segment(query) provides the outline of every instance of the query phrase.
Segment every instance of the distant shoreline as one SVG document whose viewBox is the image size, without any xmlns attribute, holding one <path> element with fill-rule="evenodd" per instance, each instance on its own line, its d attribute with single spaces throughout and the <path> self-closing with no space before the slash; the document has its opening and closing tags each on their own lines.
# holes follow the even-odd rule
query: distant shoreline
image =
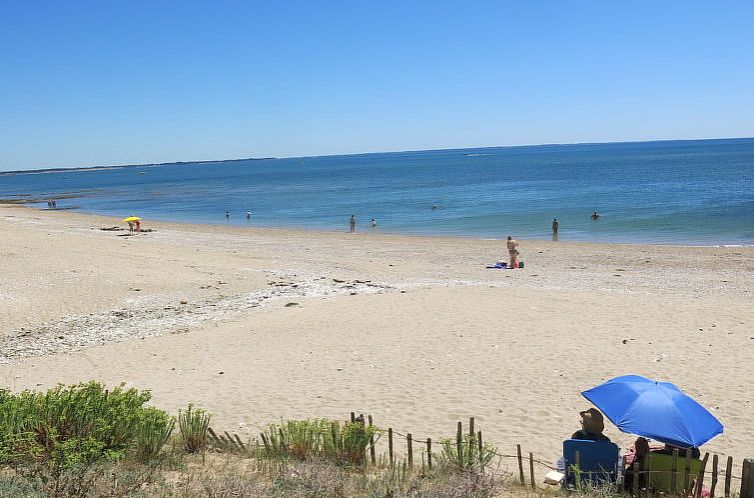
<svg viewBox="0 0 754 498">
<path fill-rule="evenodd" d="M 624 144 L 644 144 L 680 142 L 709 142 L 754 140 L 754 137 L 720 137 L 718 138 L 661 139 L 635 140 L 603 142 L 544 143 L 536 144 L 466 146 L 432 149 L 415 149 L 384 151 L 350 152 L 331 154 L 319 154 L 296 156 L 251 158 L 187 161 L 175 161 L 169 162 L 100 166 L 43 168 L 23 170 L 0 171 L 0 176 L 23 174 L 38 174 L 63 172 L 92 171 L 144 167 L 190 164 L 225 163 L 247 161 L 261 161 L 279 159 L 310 158 L 349 156 L 361 156 L 375 154 L 399 154 L 425 152 L 500 149 L 531 148 L 541 147 L 543 148 L 585 146 L 603 146 Z"/>
<path fill-rule="evenodd" d="M 248 161 L 254 161 L 275 160 L 274 156 L 264 158 L 250 158 L 194 161 L 179 161 L 159 163 L 133 164 L 104 166 L 78 167 L 69 167 L 45 168 L 26 170 L 0 171 L 0 176 L 6 176 L 24 174 L 41 174 L 65 172 L 84 172 L 110 170 L 153 167 L 174 165 L 195 164 L 220 163 L 224 163 Z"/>
</svg>

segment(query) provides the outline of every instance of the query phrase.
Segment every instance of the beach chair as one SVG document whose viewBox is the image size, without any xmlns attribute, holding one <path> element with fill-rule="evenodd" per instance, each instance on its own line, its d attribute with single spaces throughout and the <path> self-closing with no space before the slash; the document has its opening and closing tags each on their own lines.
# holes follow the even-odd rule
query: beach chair
<svg viewBox="0 0 754 498">
<path fill-rule="evenodd" d="M 649 452 L 647 467 L 649 471 L 649 487 L 655 490 L 660 491 L 671 492 L 672 466 L 672 455 L 669 454 Z M 698 459 L 691 459 L 686 482 L 684 484 L 683 477 L 686 463 L 686 459 L 682 457 L 677 459 L 677 475 L 676 479 L 678 492 L 684 490 L 691 491 L 691 485 L 697 477 L 702 462 Z"/>
<path fill-rule="evenodd" d="M 563 454 L 565 466 L 565 486 L 574 486 L 580 483 L 587 483 L 594 485 L 613 483 L 617 482 L 619 474 L 618 468 L 620 452 L 619 447 L 612 442 L 568 439 L 563 442 Z"/>
</svg>

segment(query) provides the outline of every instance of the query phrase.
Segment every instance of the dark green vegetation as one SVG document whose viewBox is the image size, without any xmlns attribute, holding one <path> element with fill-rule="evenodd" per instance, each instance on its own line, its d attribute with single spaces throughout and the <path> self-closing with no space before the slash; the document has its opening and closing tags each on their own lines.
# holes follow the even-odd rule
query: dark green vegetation
<svg viewBox="0 0 754 498">
<path fill-rule="evenodd" d="M 60 386 L 45 393 L 0 391 L 0 496 L 59 497 L 146 496 L 217 497 L 243 496 L 300 497 L 399 497 L 448 496 L 491 497 L 501 489 L 501 479 L 473 470 L 459 469 L 456 455 L 441 456 L 433 469 L 408 467 L 405 462 L 381 463 L 367 467 L 368 449 L 381 432 L 375 427 L 358 422 L 341 422 L 325 420 L 293 420 L 270 425 L 259 436 L 244 443 L 208 436 L 211 415 L 189 404 L 175 419 L 162 410 L 147 405 L 151 393 L 120 387 L 109 390 L 97 382 L 73 386 Z"/>
<path fill-rule="evenodd" d="M 3 467 L 11 469 L 29 485 L 37 485 L 55 496 L 85 496 L 85 491 L 93 477 L 92 471 L 97 467 L 127 459 L 144 464 L 154 461 L 172 432 L 174 422 L 166 412 L 145 405 L 150 398 L 150 394 L 132 389 L 117 388 L 111 391 L 105 390 L 102 385 L 92 382 L 70 387 L 60 386 L 45 393 L 27 391 L 17 394 L 0 390 L 0 463 Z"/>
<path fill-rule="evenodd" d="M 19 394 L 0 389 L 0 497 L 211 497 L 430 498 L 489 498 L 501 496 L 536 497 L 557 495 L 560 491 L 523 488 L 494 462 L 498 452 L 489 443 L 481 444 L 479 436 L 457 434 L 456 440 L 442 440 L 433 461 L 424 452 L 416 452 L 414 461 L 395 454 L 374 456 L 374 442 L 386 433 L 357 419 L 347 423 L 322 419 L 285 421 L 267 426 L 258 437 L 243 441 L 236 435 L 218 435 L 210 428 L 211 414 L 190 404 L 175 417 L 147 404 L 151 393 L 120 387 L 108 391 L 100 383 L 92 382 L 68 387 L 60 386 L 45 393 L 26 391 Z M 581 494 L 598 498 L 619 496 L 616 488 L 584 489 Z"/>
</svg>

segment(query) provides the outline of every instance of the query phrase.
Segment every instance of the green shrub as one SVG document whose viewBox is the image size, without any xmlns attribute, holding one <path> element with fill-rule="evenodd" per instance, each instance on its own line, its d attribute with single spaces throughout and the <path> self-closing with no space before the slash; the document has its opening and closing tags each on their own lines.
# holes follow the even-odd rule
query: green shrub
<svg viewBox="0 0 754 498">
<path fill-rule="evenodd" d="M 266 456 L 274 458 L 293 458 L 302 461 L 314 456 L 320 455 L 322 451 L 324 435 L 329 431 L 330 422 L 326 420 L 317 419 L 313 420 L 292 420 L 283 422 L 279 425 L 270 424 L 262 434 L 265 447 Z"/>
<path fill-rule="evenodd" d="M 167 413 L 144 405 L 152 397 L 149 392 L 119 387 L 109 391 L 96 381 L 67 387 L 61 385 L 44 393 L 26 391 L 16 394 L 3 389 L 0 393 L 0 464 L 14 468 L 33 482 L 40 482 L 52 494 L 83 492 L 92 480 L 90 469 L 101 462 L 120 460 L 130 450 L 144 451 L 140 446 L 140 437 L 156 427 L 156 420 L 168 420 Z M 159 449 L 154 444 L 150 450 L 153 457 Z"/>
<path fill-rule="evenodd" d="M 142 422 L 136 435 L 136 455 L 139 460 L 143 462 L 149 461 L 157 457 L 162 448 L 169 438 L 175 426 L 175 419 L 167 415 L 164 411 L 153 408 L 148 408 L 145 412 Z"/>
<path fill-rule="evenodd" d="M 441 440 L 441 460 L 443 464 L 453 467 L 459 470 L 483 470 L 490 462 L 494 458 L 496 451 L 494 447 L 488 443 L 484 443 L 480 450 L 478 436 L 466 434 L 459 439 L 454 440 L 448 439 Z"/>
<path fill-rule="evenodd" d="M 116 459 L 135 444 L 135 437 L 143 428 L 144 424 L 156 417 L 167 418 L 167 413 L 143 405 L 152 397 L 148 391 L 140 392 L 135 389 L 124 390 L 121 386 L 109 392 L 99 383 L 91 382 L 68 387 L 59 386 L 44 393 L 25 391 L 16 395 L 6 391 L 0 391 L 0 430 L 4 436 L 0 441 L 0 465 L 16 465 L 26 463 L 54 462 L 65 468 L 74 466 L 104 457 Z"/>
<path fill-rule="evenodd" d="M 377 433 L 377 428 L 358 422 L 346 423 L 342 425 L 338 422 L 323 419 L 287 421 L 279 425 L 270 424 L 262 435 L 262 439 L 264 443 L 264 455 L 269 458 L 291 458 L 302 461 L 313 459 L 323 459 L 339 465 L 348 466 L 358 466 L 363 463 L 365 452 L 373 438 Z"/>
<path fill-rule="evenodd" d="M 186 450 L 193 453 L 205 449 L 207 433 L 211 417 L 205 410 L 192 408 L 194 407 L 190 403 L 185 411 L 179 410 L 178 420 L 183 445 Z"/>
<path fill-rule="evenodd" d="M 356 466 L 363 464 L 366 450 L 368 447 L 373 436 L 377 435 L 377 429 L 373 426 L 368 426 L 360 422 L 348 422 L 342 425 L 337 422 L 332 422 L 330 426 L 330 435 L 324 438 L 324 457 L 337 465 Z"/>
</svg>

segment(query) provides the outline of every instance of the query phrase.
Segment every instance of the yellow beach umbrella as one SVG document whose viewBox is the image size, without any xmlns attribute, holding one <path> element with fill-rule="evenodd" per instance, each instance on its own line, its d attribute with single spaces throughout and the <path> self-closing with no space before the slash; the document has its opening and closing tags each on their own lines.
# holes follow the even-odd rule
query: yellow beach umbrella
<svg viewBox="0 0 754 498">
<path fill-rule="evenodd" d="M 125 218 L 121 221 L 126 222 L 140 221 L 142 219 L 140 218 L 135 216 L 131 216 L 126 218 Z"/>
</svg>

